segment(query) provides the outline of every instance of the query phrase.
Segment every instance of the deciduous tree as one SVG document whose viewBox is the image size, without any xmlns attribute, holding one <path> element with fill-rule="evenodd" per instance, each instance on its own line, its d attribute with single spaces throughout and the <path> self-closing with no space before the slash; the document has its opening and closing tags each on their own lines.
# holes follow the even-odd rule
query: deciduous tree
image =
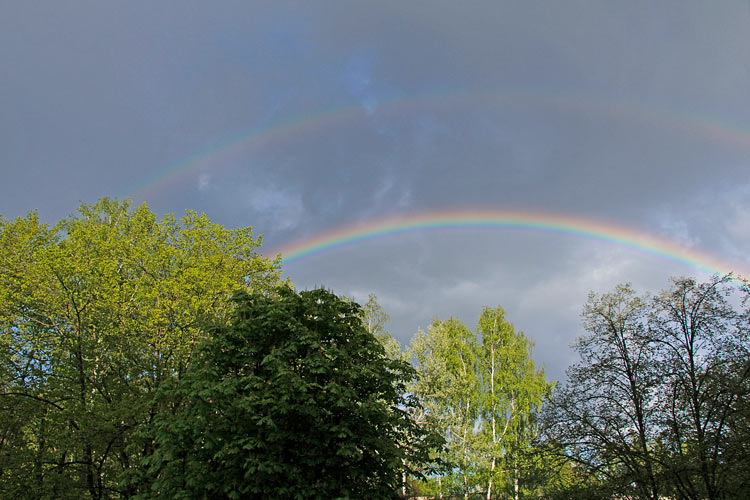
<svg viewBox="0 0 750 500">
<path fill-rule="evenodd" d="M 279 265 L 260 256 L 256 250 L 260 243 L 249 228 L 229 230 L 210 222 L 207 216 L 188 211 L 180 221 L 168 214 L 161 221 L 144 205 L 132 211 L 128 203 L 103 199 L 93 205 L 82 205 L 77 213 L 49 228 L 34 213 L 12 220 L 0 219 L 0 420 L 0 482 L 13 498 L 128 498 L 135 492 L 119 485 L 150 446 L 138 447 L 132 442 L 135 431 L 148 425 L 157 411 L 152 396 L 165 381 L 180 377 L 190 363 L 196 343 L 205 338 L 204 323 L 225 320 L 229 315 L 228 297 L 238 290 L 270 290 L 279 280 Z"/>
<path fill-rule="evenodd" d="M 478 375 L 480 382 L 481 405 L 480 418 L 485 458 L 482 462 L 486 481 L 486 499 L 491 500 L 494 488 L 517 500 L 527 485 L 525 479 L 533 475 L 532 466 L 534 462 L 527 454 L 537 433 L 537 415 L 544 399 L 552 386 L 547 382 L 543 370 L 537 370 L 531 356 L 532 342 L 505 319 L 505 311 L 500 307 L 493 308 L 485 307 L 480 317 L 477 332 L 481 338 L 478 354 Z"/>
<path fill-rule="evenodd" d="M 387 331 L 386 326 L 390 318 L 379 303 L 375 294 L 371 293 L 368 297 L 368 301 L 361 306 L 361 317 L 364 325 L 368 332 L 378 338 L 383 345 L 388 356 L 394 359 L 403 357 L 401 344 Z"/>
<path fill-rule="evenodd" d="M 631 286 L 618 286 L 613 292 L 598 296 L 591 294 L 583 312 L 584 327 L 588 333 L 579 338 L 575 346 L 581 358 L 580 362 L 568 369 L 568 384 L 557 392 L 549 408 L 550 418 L 547 435 L 566 451 L 571 459 L 588 469 L 593 474 L 607 478 L 615 492 L 643 499 L 658 500 L 659 490 L 654 463 L 654 446 L 658 432 L 658 417 L 655 413 L 654 404 L 657 388 L 657 378 L 654 361 L 655 346 L 648 336 L 644 321 L 647 312 L 644 300 L 637 296 Z"/>
<path fill-rule="evenodd" d="M 655 296 L 638 297 L 629 286 L 618 286 L 613 292 L 591 297 L 584 309 L 584 325 L 588 333 L 575 344 L 582 361 L 568 370 L 569 383 L 556 392 L 547 409 L 545 435 L 548 443 L 591 474 L 595 484 L 604 485 L 611 493 L 652 500 L 665 496 L 688 500 L 742 498 L 748 486 L 748 447 L 742 443 L 747 436 L 750 375 L 748 332 L 748 316 L 737 307 L 744 292 L 730 281 L 731 277 L 716 278 L 703 284 L 686 278 L 674 279 L 671 288 Z"/>
<path fill-rule="evenodd" d="M 174 390 L 163 392 L 166 398 L 177 397 L 183 402 L 176 411 L 159 414 L 154 427 L 155 450 L 146 460 L 154 486 L 142 494 L 142 499 L 179 498 L 204 499 L 240 498 L 355 499 L 397 499 L 404 464 L 420 464 L 426 460 L 430 434 L 410 418 L 417 401 L 404 393 L 414 371 L 408 363 L 389 358 L 378 340 L 364 328 L 359 306 L 321 289 L 298 293 L 283 288 L 276 294 L 239 294 L 235 300 L 237 305 L 231 325 L 218 325 L 200 349 L 196 359 Z"/>
<path fill-rule="evenodd" d="M 447 443 L 446 451 L 442 457 L 447 466 L 440 480 L 439 490 L 452 494 L 468 495 L 482 491 L 488 499 L 497 491 L 519 498 L 527 489 L 533 460 L 528 455 L 537 432 L 536 415 L 549 388 L 542 370 L 537 371 L 531 356 L 531 341 L 508 322 L 502 308 L 484 308 L 475 333 L 456 320 L 435 321 L 427 332 L 420 331 L 413 340 L 412 347 L 419 378 L 413 390 L 421 398 L 429 416 L 435 420 Z"/>
<path fill-rule="evenodd" d="M 740 436 L 737 431 L 748 426 L 742 411 L 748 400 L 747 388 L 750 383 L 750 362 L 747 356 L 750 345 L 747 341 L 748 325 L 742 315 L 727 300 L 736 290 L 727 277 L 703 283 L 687 278 L 675 279 L 671 288 L 654 297 L 649 322 L 650 336 L 659 349 L 657 360 L 661 392 L 658 407 L 663 428 L 660 438 L 662 463 L 670 495 L 692 500 L 703 499 L 715 500 L 741 497 L 740 491 L 750 487 L 747 475 L 741 473 L 742 466 L 750 457 L 737 440 Z M 737 481 L 744 476 L 744 485 Z"/>
<path fill-rule="evenodd" d="M 439 490 L 454 494 L 467 495 L 479 487 L 480 481 L 474 464 L 479 462 L 478 440 L 475 431 L 479 410 L 479 382 L 477 376 L 476 337 L 463 323 L 455 319 L 444 321 L 435 320 L 426 333 L 421 330 L 414 337 L 411 347 L 415 360 L 418 377 L 411 390 L 420 398 L 429 418 L 436 426 L 446 441 L 445 451 L 441 454 L 445 467 L 444 474 L 438 477 L 440 483 Z"/>
</svg>

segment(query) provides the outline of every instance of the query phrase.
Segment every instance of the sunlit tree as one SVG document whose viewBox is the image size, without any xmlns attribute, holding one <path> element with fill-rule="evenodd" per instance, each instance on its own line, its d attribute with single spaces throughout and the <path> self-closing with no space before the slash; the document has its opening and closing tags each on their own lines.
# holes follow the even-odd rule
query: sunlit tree
<svg viewBox="0 0 750 500">
<path fill-rule="evenodd" d="M 477 371 L 480 382 L 480 420 L 485 458 L 482 463 L 486 482 L 486 499 L 491 500 L 494 488 L 515 499 L 519 498 L 526 485 L 524 479 L 531 475 L 534 462 L 527 454 L 538 431 L 537 416 L 543 401 L 552 386 L 546 380 L 543 370 L 537 370 L 531 356 L 532 342 L 521 332 L 517 331 L 505 317 L 505 312 L 501 307 L 491 308 L 485 307 L 480 317 L 477 329 L 480 338 Z"/>
<path fill-rule="evenodd" d="M 257 254 L 260 238 L 254 237 L 251 228 L 229 230 L 211 222 L 205 215 L 189 212 L 180 220 L 168 214 L 161 221 L 144 205 L 132 210 L 128 203 L 103 199 L 92 205 L 82 205 L 77 213 L 52 226 L 41 223 L 35 213 L 14 220 L 0 219 L 0 433 L 0 483 L 7 498 L 129 498 L 134 492 L 120 483 L 136 471 L 139 457 L 148 452 L 149 444 L 135 446 L 133 437 L 137 430 L 149 425 L 157 411 L 152 395 L 166 381 L 181 377 L 192 361 L 195 346 L 206 337 L 205 322 L 224 322 L 230 315 L 229 297 L 238 290 L 270 290 L 279 282 L 279 265 Z"/>
<path fill-rule="evenodd" d="M 427 332 L 421 331 L 414 338 L 411 347 L 419 376 L 413 390 L 420 398 L 429 416 L 436 422 L 446 441 L 446 450 L 442 455 L 445 465 L 442 475 L 437 477 L 439 493 L 462 494 L 465 498 L 482 491 L 488 499 L 498 490 L 517 499 L 526 492 L 535 462 L 530 453 L 537 430 L 536 415 L 550 386 L 545 379 L 543 371 L 537 370 L 531 357 L 531 341 L 508 322 L 502 308 L 484 308 L 475 333 L 458 320 L 435 321 Z"/>
</svg>

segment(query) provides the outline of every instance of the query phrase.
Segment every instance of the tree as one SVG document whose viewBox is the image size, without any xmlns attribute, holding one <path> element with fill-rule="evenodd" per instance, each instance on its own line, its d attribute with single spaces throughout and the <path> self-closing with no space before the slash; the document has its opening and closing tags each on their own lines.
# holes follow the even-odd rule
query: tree
<svg viewBox="0 0 750 500">
<path fill-rule="evenodd" d="M 662 496 L 691 500 L 741 498 L 748 485 L 748 448 L 743 444 L 748 428 L 747 409 L 750 373 L 747 313 L 740 312 L 729 301 L 744 293 L 730 283 L 731 277 L 716 278 L 704 284 L 685 278 L 675 279 L 671 288 L 655 296 L 638 297 L 629 286 L 618 286 L 614 292 L 597 296 L 592 294 L 584 310 L 584 326 L 589 333 L 575 344 L 582 361 L 568 370 L 569 383 L 555 393 L 546 411 L 546 442 L 593 475 L 592 484 L 604 484 L 613 493 L 637 498 L 654 500 Z"/>
<path fill-rule="evenodd" d="M 531 355 L 532 343 L 506 320 L 504 309 L 484 307 L 475 333 L 454 319 L 442 322 L 436 320 L 427 332 L 420 331 L 413 340 L 412 348 L 419 377 L 412 390 L 421 398 L 429 417 L 434 419 L 448 444 L 442 458 L 447 465 L 443 477 L 439 477 L 439 493 L 463 494 L 466 499 L 472 493 L 483 491 L 488 499 L 498 488 L 518 499 L 526 488 L 534 460 L 528 453 L 536 436 L 536 415 L 550 386 L 546 381 L 542 370 L 536 371 Z"/>
<path fill-rule="evenodd" d="M 387 356 L 391 359 L 399 359 L 403 361 L 408 361 L 408 353 L 402 349 L 401 343 L 387 331 L 386 326 L 390 318 L 379 303 L 375 294 L 370 292 L 367 302 L 361 306 L 360 316 L 365 329 L 379 340 L 385 350 Z M 428 468 L 424 470 L 419 470 L 419 464 L 405 464 L 419 472 L 414 476 L 410 478 L 405 469 L 402 475 L 402 485 L 401 494 L 405 497 L 410 484 L 412 489 L 422 487 L 419 483 L 424 478 L 422 473 L 432 469 L 434 465 L 431 461 L 423 465 Z M 411 418 L 419 425 L 429 428 L 431 423 L 426 417 L 423 406 L 419 405 L 412 409 Z"/>
<path fill-rule="evenodd" d="M 725 445 L 722 450 L 723 460 L 726 464 L 724 488 L 729 499 L 740 499 L 743 492 L 750 490 L 750 307 L 750 288 L 745 281 L 744 311 L 737 318 L 737 326 L 732 344 L 733 349 L 723 368 L 717 376 L 719 383 L 731 397 L 728 402 L 730 406 L 724 428 Z"/>
<path fill-rule="evenodd" d="M 224 498 L 373 499 L 397 499 L 404 463 L 421 464 L 426 458 L 429 434 L 409 417 L 417 401 L 405 395 L 406 384 L 415 373 L 408 363 L 387 357 L 379 341 L 362 326 L 360 306 L 322 290 L 297 293 L 285 287 L 274 294 L 238 294 L 232 323 L 215 327 L 210 338 L 201 346 L 195 361 L 173 391 L 164 391 L 164 398 L 178 397 L 182 402 L 175 412 L 161 412 L 154 425 L 155 452 L 145 460 L 154 484 L 141 498 L 220 499 Z"/>
<path fill-rule="evenodd" d="M 134 443 L 135 432 L 149 425 L 158 409 L 152 395 L 165 382 L 182 376 L 192 360 L 195 345 L 206 336 L 205 323 L 226 321 L 231 308 L 225 300 L 238 290 L 271 290 L 279 281 L 279 262 L 270 261 L 255 253 L 261 238 L 254 238 L 251 228 L 229 230 L 210 222 L 206 216 L 190 211 L 179 221 L 169 214 L 160 220 L 144 205 L 132 211 L 128 203 L 103 199 L 92 205 L 82 205 L 77 213 L 51 227 L 40 222 L 34 213 L 10 221 L 0 217 L 0 423 L 0 480 L 6 493 L 16 498 L 130 498 L 136 491 L 121 485 L 121 481 L 134 473 L 141 456 L 150 451 L 150 443 Z"/>
<path fill-rule="evenodd" d="M 376 294 L 370 293 L 368 296 L 368 300 L 364 305 L 359 305 L 360 309 L 360 318 L 366 330 L 377 338 L 381 343 L 385 349 L 388 356 L 394 359 L 404 359 L 405 354 L 402 350 L 402 347 L 398 340 L 394 338 L 386 328 L 387 323 L 390 321 L 390 317 L 385 311 L 379 303 Z M 339 297 L 343 300 L 354 303 L 356 302 L 354 298 L 343 295 Z"/>
<path fill-rule="evenodd" d="M 587 468 L 593 475 L 605 478 L 614 492 L 643 499 L 657 500 L 660 494 L 654 466 L 653 445 L 656 439 L 658 419 L 653 410 L 657 379 L 654 363 L 654 346 L 648 337 L 644 321 L 646 306 L 629 285 L 616 287 L 615 291 L 597 296 L 591 293 L 583 312 L 584 326 L 588 334 L 579 338 L 575 346 L 582 361 L 568 369 L 568 384 L 555 394 L 549 407 L 547 437 L 567 453 L 570 459 Z"/>
<path fill-rule="evenodd" d="M 402 358 L 402 349 L 400 344 L 386 329 L 386 325 L 390 319 L 389 315 L 383 310 L 382 306 L 378 303 L 377 296 L 371 293 L 368 297 L 368 301 L 361 307 L 361 318 L 366 329 L 370 333 L 380 340 L 384 347 L 388 356 L 394 359 L 398 358 Z"/>
<path fill-rule="evenodd" d="M 440 496 L 443 491 L 452 494 L 462 494 L 466 497 L 479 486 L 479 480 L 473 466 L 479 459 L 476 446 L 477 442 L 474 430 L 478 415 L 478 380 L 476 376 L 476 337 L 463 323 L 455 319 L 444 321 L 435 320 L 426 332 L 420 330 L 413 339 L 411 349 L 414 355 L 418 377 L 411 389 L 420 399 L 428 416 L 445 439 L 446 447 L 440 456 L 446 468 L 438 478 Z"/>
<path fill-rule="evenodd" d="M 748 398 L 747 388 L 750 383 L 750 366 L 747 337 L 748 327 L 746 320 L 726 299 L 736 290 L 725 276 L 702 284 L 687 278 L 674 279 L 672 288 L 654 297 L 649 323 L 651 337 L 659 347 L 660 409 L 663 428 L 660 438 L 663 467 L 669 482 L 669 493 L 681 498 L 715 500 L 743 496 L 739 492 L 749 487 L 745 464 L 749 457 L 746 448 L 737 441 L 748 422 L 743 412 Z"/>
<path fill-rule="evenodd" d="M 480 317 L 477 329 L 481 342 L 478 354 L 478 370 L 481 392 L 481 429 L 485 447 L 484 474 L 486 478 L 486 500 L 492 499 L 493 486 L 503 488 L 505 494 L 515 499 L 519 498 L 532 469 L 532 462 L 526 454 L 537 434 L 536 416 L 551 386 L 546 380 L 543 370 L 536 370 L 531 355 L 532 342 L 521 332 L 517 331 L 505 317 L 505 312 L 501 307 L 491 308 L 485 307 Z"/>
</svg>

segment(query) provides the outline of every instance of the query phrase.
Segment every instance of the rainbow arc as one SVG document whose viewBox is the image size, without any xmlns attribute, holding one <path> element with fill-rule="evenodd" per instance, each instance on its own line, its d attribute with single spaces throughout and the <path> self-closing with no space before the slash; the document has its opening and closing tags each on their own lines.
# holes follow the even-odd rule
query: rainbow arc
<svg viewBox="0 0 750 500">
<path fill-rule="evenodd" d="M 559 91 L 535 91 L 506 89 L 485 91 L 480 90 L 432 92 L 388 100 L 379 103 L 375 112 L 383 116 L 402 116 L 415 113 L 467 109 L 508 109 L 553 111 L 595 116 L 677 131 L 702 139 L 750 151 L 750 132 L 747 128 L 716 117 L 648 106 L 632 101 L 620 101 L 588 95 L 565 94 Z M 152 176 L 131 187 L 123 197 L 138 198 L 178 182 L 182 179 L 200 173 L 212 172 L 233 164 L 238 156 L 276 144 L 286 144 L 298 137 L 329 130 L 333 133 L 369 116 L 361 106 L 355 105 L 326 108 L 247 130 L 213 143 L 155 171 Z"/>
<path fill-rule="evenodd" d="M 285 246 L 273 251 L 273 255 L 281 254 L 283 264 L 289 264 L 321 254 L 379 239 L 420 232 L 475 229 L 494 230 L 514 230 L 555 234 L 597 241 L 627 249 L 681 265 L 701 273 L 724 275 L 730 273 L 748 277 L 746 270 L 703 252 L 623 226 L 584 217 L 538 212 L 525 212 L 494 210 L 468 210 L 464 211 L 440 211 L 379 219 L 359 224 L 342 227 Z"/>
</svg>

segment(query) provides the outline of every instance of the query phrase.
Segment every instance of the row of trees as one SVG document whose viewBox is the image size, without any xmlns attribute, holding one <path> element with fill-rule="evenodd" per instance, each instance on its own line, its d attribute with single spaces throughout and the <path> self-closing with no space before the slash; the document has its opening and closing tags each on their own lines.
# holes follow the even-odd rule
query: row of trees
<svg viewBox="0 0 750 500">
<path fill-rule="evenodd" d="M 429 450 L 440 447 L 440 437 L 414 420 L 422 406 L 406 389 L 416 374 L 409 363 L 397 357 L 398 345 L 381 331 L 386 317 L 373 297 L 363 310 L 352 301 L 322 290 L 298 293 L 280 278 L 279 261 L 271 261 L 257 254 L 260 238 L 254 238 L 250 228 L 227 230 L 190 211 L 180 221 L 169 215 L 159 221 L 145 205 L 132 211 L 128 204 L 104 199 L 51 227 L 40 222 L 34 213 L 12 220 L 0 219 L 0 498 L 24 499 L 279 498 L 395 499 L 403 492 L 404 478 L 429 472 Z"/>
<path fill-rule="evenodd" d="M 671 287 L 655 295 L 638 295 L 630 285 L 621 285 L 604 294 L 591 294 L 582 312 L 585 333 L 573 345 L 581 360 L 567 370 L 567 383 L 554 389 L 534 366 L 530 341 L 507 321 L 501 308 L 484 308 L 474 332 L 457 320 L 435 321 L 426 332 L 420 330 L 401 356 L 413 363 L 419 375 L 410 389 L 423 403 L 417 420 L 430 425 L 445 438 L 445 447 L 436 454 L 442 468 L 417 490 L 438 496 L 521 498 L 598 499 L 624 498 L 650 500 L 669 498 L 684 500 L 743 499 L 750 490 L 750 292 L 744 281 L 727 275 L 701 283 L 689 278 L 674 278 Z M 378 311 L 372 297 L 366 309 Z"/>
<path fill-rule="evenodd" d="M 425 421 L 431 422 L 444 437 L 447 445 L 438 455 L 444 469 L 430 478 L 431 488 L 421 490 L 437 495 L 513 498 L 604 499 L 620 498 L 637 499 L 724 500 L 746 498 L 750 489 L 750 289 L 744 281 L 726 275 L 701 283 L 689 278 L 674 279 L 670 288 L 655 295 L 638 295 L 630 285 L 621 285 L 607 293 L 590 295 L 582 314 L 584 333 L 573 346 L 581 359 L 567 370 L 567 383 L 554 389 L 533 365 L 530 341 L 505 320 L 502 308 L 484 308 L 475 332 L 456 320 L 435 321 L 428 331 L 417 333 L 408 352 L 419 375 L 411 390 L 422 400 Z"/>
<path fill-rule="evenodd" d="M 422 478 L 415 490 L 441 497 L 528 498 L 734 499 L 750 488 L 750 314 L 747 288 L 728 278 L 702 283 L 678 278 L 667 292 L 639 297 L 628 285 L 589 298 L 583 313 L 585 333 L 575 345 L 581 361 L 568 369 L 568 383 L 555 390 L 531 359 L 532 342 L 508 322 L 502 308 L 484 308 L 474 332 L 458 320 L 436 321 L 404 350 L 385 330 L 388 318 L 373 295 L 363 307 L 322 290 L 297 293 L 282 279 L 279 263 L 259 256 L 251 228 L 228 230 L 191 211 L 179 221 L 169 214 L 160 221 L 145 205 L 132 211 L 127 204 L 104 199 L 49 228 L 33 214 L 10 221 L 0 217 L 0 498 L 122 499 L 173 498 L 397 498 Z"/>
</svg>

